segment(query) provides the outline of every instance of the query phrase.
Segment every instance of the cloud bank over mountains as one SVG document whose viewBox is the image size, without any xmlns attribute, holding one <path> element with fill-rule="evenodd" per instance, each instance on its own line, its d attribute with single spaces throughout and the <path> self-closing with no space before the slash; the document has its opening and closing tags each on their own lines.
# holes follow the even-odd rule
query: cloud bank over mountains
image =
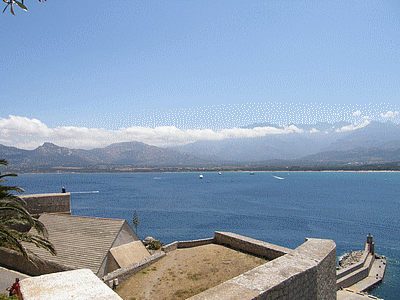
<svg viewBox="0 0 400 300">
<path fill-rule="evenodd" d="M 268 126 L 249 128 L 233 128 L 217 130 L 209 129 L 181 129 L 174 126 L 143 127 L 137 126 L 115 129 L 93 128 L 70 126 L 60 126 L 52 128 L 43 123 L 39 120 L 19 116 L 9 115 L 9 118 L 0 118 L 0 144 L 11 146 L 23 149 L 33 149 L 46 142 L 51 142 L 63 147 L 89 149 L 106 146 L 113 143 L 133 141 L 139 141 L 151 145 L 161 147 L 178 146 L 201 140 L 221 140 L 235 138 L 248 138 L 261 137 L 269 135 L 282 135 L 294 133 L 301 134 L 316 134 L 321 132 L 315 128 L 304 130 L 295 125 L 273 126 Z M 362 117 L 359 122 L 339 128 L 332 128 L 333 131 L 340 132 L 356 130 L 366 126 L 370 123 L 370 117 Z M 399 111 L 387 111 L 385 114 L 381 113 L 381 117 L 388 120 L 395 118 L 399 115 Z M 357 117 L 361 115 L 360 111 L 355 111 L 353 115 Z M 326 130 L 323 134 L 330 134 Z"/>
</svg>

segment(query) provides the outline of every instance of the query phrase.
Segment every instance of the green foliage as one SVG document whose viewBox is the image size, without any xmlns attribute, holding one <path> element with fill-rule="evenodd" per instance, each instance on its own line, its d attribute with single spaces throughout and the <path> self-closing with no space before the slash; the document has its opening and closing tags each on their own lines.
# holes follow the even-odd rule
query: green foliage
<svg viewBox="0 0 400 300">
<path fill-rule="evenodd" d="M 154 240 L 153 242 L 152 240 L 148 246 L 148 249 L 153 250 L 157 250 L 161 248 L 162 246 L 163 248 L 163 243 L 162 243 L 158 240 Z"/>
<path fill-rule="evenodd" d="M 24 4 L 24 0 L 16 1 L 18 0 L 3 0 L 4 3 L 6 3 L 6 5 L 3 11 L 3 14 L 7 9 L 9 6 L 11 14 L 15 16 L 14 9 L 14 5 L 16 5 L 25 11 L 27 11 L 27 7 Z M 39 0 L 39 2 L 43 2 L 47 0 Z"/>
<path fill-rule="evenodd" d="M 136 211 L 135 209 L 133 216 L 133 221 L 132 219 L 133 225 L 134 226 L 136 230 L 136 234 L 137 234 L 137 230 L 139 226 L 139 221 L 138 216 Z"/>
<path fill-rule="evenodd" d="M 48 251 L 53 255 L 56 255 L 56 251 L 52 243 L 47 240 L 48 234 L 44 224 L 37 219 L 32 217 L 24 207 L 26 204 L 24 200 L 11 192 L 24 193 L 23 189 L 16 186 L 4 186 L 1 182 L 5 182 L 7 177 L 16 177 L 18 174 L 8 174 L 2 175 L 0 174 L 0 247 L 16 251 L 25 257 L 25 259 L 30 260 L 29 256 L 23 244 L 24 243 L 31 243 L 38 247 L 43 248 Z M 28 232 L 21 232 L 12 228 L 18 228 L 18 226 L 26 226 L 35 230 L 37 234 L 33 234 Z M 0 158 L 0 165 L 8 166 L 8 164 L 6 160 Z"/>
<path fill-rule="evenodd" d="M 0 294 L 0 300 L 18 300 L 18 297 L 14 296 L 9 297 L 7 294 Z"/>
</svg>

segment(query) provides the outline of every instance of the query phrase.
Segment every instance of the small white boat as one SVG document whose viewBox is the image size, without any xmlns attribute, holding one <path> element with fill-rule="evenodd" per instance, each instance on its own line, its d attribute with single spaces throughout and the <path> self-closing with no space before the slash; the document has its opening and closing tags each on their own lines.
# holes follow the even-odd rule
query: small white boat
<svg viewBox="0 0 400 300">
<path fill-rule="evenodd" d="M 203 175 L 201 173 L 199 176 L 199 179 L 203 179 Z"/>
<path fill-rule="evenodd" d="M 250 175 L 255 175 L 255 172 L 250 172 Z"/>
<path fill-rule="evenodd" d="M 218 172 L 218 175 L 222 175 L 222 173 L 220 172 Z"/>
<path fill-rule="evenodd" d="M 279 180 L 283 180 L 284 178 L 276 176 L 272 176 L 275 178 Z"/>
</svg>

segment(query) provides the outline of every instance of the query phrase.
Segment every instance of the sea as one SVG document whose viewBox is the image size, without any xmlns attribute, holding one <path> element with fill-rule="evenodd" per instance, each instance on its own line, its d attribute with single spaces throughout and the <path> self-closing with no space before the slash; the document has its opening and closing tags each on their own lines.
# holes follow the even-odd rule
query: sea
<svg viewBox="0 0 400 300">
<path fill-rule="evenodd" d="M 392 172 L 257 172 L 252 175 L 248 172 L 208 172 L 204 173 L 192 173 L 131 173 L 109 174 L 22 174 L 15 178 L 10 178 L 6 184 L 20 186 L 29 194 L 61 192 L 63 186 L 71 195 L 71 207 L 73 215 L 124 219 L 132 225 L 132 218 L 135 210 L 139 218 L 138 235 L 141 239 L 151 236 L 166 244 L 176 241 L 190 240 L 213 237 L 214 231 L 227 231 L 294 249 L 303 243 L 306 238 L 331 239 L 337 244 L 337 259 L 349 252 L 363 250 L 368 233 L 373 235 L 376 252 L 387 257 L 388 261 L 384 282 L 369 293 L 383 299 L 400 299 L 400 173 Z M 204 179 L 198 178 L 202 174 Z"/>
</svg>

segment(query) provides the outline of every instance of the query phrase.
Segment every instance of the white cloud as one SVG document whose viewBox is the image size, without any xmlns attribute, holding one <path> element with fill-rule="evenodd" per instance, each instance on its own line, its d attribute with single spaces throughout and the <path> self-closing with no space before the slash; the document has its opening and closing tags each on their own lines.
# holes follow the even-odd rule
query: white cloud
<svg viewBox="0 0 400 300">
<path fill-rule="evenodd" d="M 41 135 L 45 136 L 50 133 L 51 130 L 44 124 L 39 121 L 40 120 L 35 119 L 31 119 L 24 117 L 9 115 L 9 119 L 0 118 L 0 130 L 2 137 L 8 137 L 12 136 L 16 134 L 21 135 Z"/>
<path fill-rule="evenodd" d="M 337 132 L 342 132 L 356 130 L 364 127 L 368 125 L 370 122 L 369 120 L 365 119 L 363 123 L 359 124 L 353 124 L 345 126 L 342 127 L 342 128 L 334 130 Z"/>
<path fill-rule="evenodd" d="M 359 110 L 358 110 L 354 112 L 353 115 L 355 117 L 359 117 L 361 115 L 361 111 Z"/>
<path fill-rule="evenodd" d="M 153 128 L 137 126 L 115 130 L 68 126 L 50 128 L 38 120 L 29 118 L 9 115 L 9 118 L 0 118 L 0 142 L 9 146 L 13 146 L 24 149 L 33 149 L 41 145 L 45 142 L 51 142 L 63 147 L 88 149 L 107 146 L 113 143 L 132 141 L 139 141 L 150 145 L 159 146 L 168 146 L 181 145 L 200 140 L 221 140 L 231 138 L 244 138 L 259 137 L 268 135 L 272 135 L 296 133 L 303 133 L 303 130 L 293 125 L 278 128 L 272 127 L 256 127 L 251 129 L 239 128 L 224 129 L 218 131 L 209 129 L 187 130 L 180 129 L 173 126 L 162 126 Z"/>
<path fill-rule="evenodd" d="M 394 111 L 389 111 L 385 114 L 381 113 L 380 116 L 383 118 L 393 118 L 397 116 L 398 114 L 399 116 L 399 112 L 398 111 L 392 112 Z"/>
<path fill-rule="evenodd" d="M 310 133 L 316 133 L 321 132 L 315 128 L 312 128 L 310 131 Z M 327 133 L 327 132 L 326 131 L 326 133 Z"/>
</svg>

